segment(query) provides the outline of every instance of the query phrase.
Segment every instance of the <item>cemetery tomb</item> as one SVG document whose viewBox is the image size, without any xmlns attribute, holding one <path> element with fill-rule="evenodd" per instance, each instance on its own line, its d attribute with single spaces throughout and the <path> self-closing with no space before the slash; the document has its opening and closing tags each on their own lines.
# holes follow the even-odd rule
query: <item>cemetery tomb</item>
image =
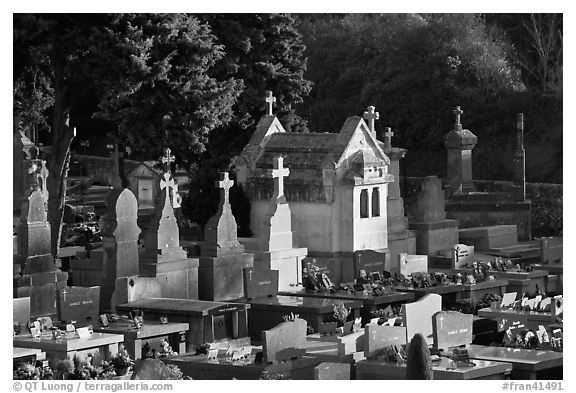
<svg viewBox="0 0 576 393">
<path fill-rule="evenodd" d="M 187 333 L 186 341 L 187 345 L 186 352 L 193 352 L 197 346 L 207 343 L 223 341 L 245 343 L 249 343 L 248 334 L 248 318 L 247 311 L 251 305 L 240 303 L 229 303 L 202 301 L 182 299 L 147 298 L 117 306 L 118 312 L 128 313 L 133 310 L 141 310 L 144 314 L 144 320 L 158 320 L 162 317 L 167 317 L 169 322 L 180 322 L 187 323 L 191 326 Z"/>
<path fill-rule="evenodd" d="M 295 319 L 283 322 L 271 329 L 262 331 L 261 342 L 262 340 L 263 361 L 266 363 L 273 363 L 303 356 L 305 353 L 304 345 L 306 341 L 307 323 L 304 319 L 296 318 Z"/>
<path fill-rule="evenodd" d="M 121 319 L 110 323 L 107 327 L 95 325 L 94 331 L 104 333 L 120 334 L 124 336 L 124 346 L 133 360 L 137 360 L 143 358 L 143 352 L 147 343 L 151 350 L 161 351 L 160 342 L 162 339 L 166 339 L 173 351 L 182 354 L 186 352 L 186 334 L 189 329 L 189 323 L 173 322 L 162 323 L 159 321 L 146 320 L 140 329 L 134 329 L 134 322 Z"/>
<path fill-rule="evenodd" d="M 429 294 L 414 302 L 405 304 L 402 305 L 402 312 L 405 328 L 406 326 L 406 340 L 408 341 L 417 333 L 421 333 L 429 344 L 433 344 L 433 338 L 432 319 L 433 315 L 442 310 L 442 297 L 437 294 Z"/>
<path fill-rule="evenodd" d="M 473 314 L 465 314 L 455 311 L 441 311 L 433 315 L 432 319 L 433 335 L 433 345 L 435 349 L 442 350 L 446 354 L 452 348 L 470 345 L 472 342 Z"/>
</svg>

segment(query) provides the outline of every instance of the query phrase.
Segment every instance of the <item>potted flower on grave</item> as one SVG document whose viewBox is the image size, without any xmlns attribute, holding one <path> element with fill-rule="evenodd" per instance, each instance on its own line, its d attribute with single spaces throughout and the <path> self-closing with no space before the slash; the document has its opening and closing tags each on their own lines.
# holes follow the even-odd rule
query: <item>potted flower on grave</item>
<svg viewBox="0 0 576 393">
<path fill-rule="evenodd" d="M 111 363 L 115 370 L 117 375 L 120 376 L 126 375 L 129 369 L 134 366 L 134 363 L 130 356 L 122 344 L 119 348 L 118 353 L 112 358 Z"/>
<path fill-rule="evenodd" d="M 49 380 L 53 379 L 53 373 L 52 369 L 48 366 L 42 366 L 39 361 L 35 365 L 28 363 L 22 363 L 18 365 L 17 369 L 13 371 L 13 380 Z"/>
<path fill-rule="evenodd" d="M 350 333 L 352 329 L 354 321 L 347 321 L 348 315 L 350 314 L 350 310 L 345 307 L 343 302 L 340 302 L 334 305 L 334 316 L 338 322 L 339 325 L 338 329 L 345 335 Z"/>
</svg>

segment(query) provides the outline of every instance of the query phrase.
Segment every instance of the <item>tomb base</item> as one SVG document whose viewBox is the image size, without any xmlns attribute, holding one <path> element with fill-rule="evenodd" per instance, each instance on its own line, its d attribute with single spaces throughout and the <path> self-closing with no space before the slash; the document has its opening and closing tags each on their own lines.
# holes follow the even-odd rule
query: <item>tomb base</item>
<svg viewBox="0 0 576 393">
<path fill-rule="evenodd" d="M 442 221 L 426 222 L 410 222 L 409 227 L 410 229 L 415 231 L 416 235 L 416 254 L 421 255 L 431 255 L 435 254 L 439 251 L 450 248 L 459 242 L 458 233 L 458 220 L 440 220 Z"/>
<path fill-rule="evenodd" d="M 223 301 L 237 299 L 243 297 L 244 293 L 243 286 L 243 268 L 254 266 L 254 254 L 250 253 L 240 253 L 236 254 L 216 257 L 200 257 L 198 271 L 198 296 L 200 300 L 219 301 Z"/>
<path fill-rule="evenodd" d="M 166 261 L 162 261 L 160 257 L 150 256 L 147 254 L 140 255 L 140 276 L 156 278 L 160 286 L 161 297 L 166 298 L 193 299 L 198 300 L 198 269 L 199 263 L 198 259 L 192 258 L 187 258 L 176 260 Z"/>
<path fill-rule="evenodd" d="M 17 298 L 22 297 L 30 297 L 30 318 L 36 318 L 42 316 L 49 316 L 56 319 L 57 315 L 57 301 L 58 291 L 66 286 L 68 277 L 67 272 L 53 271 L 52 272 L 36 273 L 15 277 L 13 280 L 13 297 Z"/>
<path fill-rule="evenodd" d="M 314 263 L 319 269 L 319 273 L 326 273 L 334 284 L 336 286 L 343 282 L 353 282 L 356 277 L 355 270 L 354 253 L 350 252 L 335 252 L 331 253 L 327 252 L 316 252 L 308 251 L 308 257 L 303 260 L 303 267 L 307 268 L 307 264 Z M 383 258 L 386 262 L 390 260 L 390 248 L 386 248 L 382 249 L 372 250 L 384 255 Z"/>
</svg>

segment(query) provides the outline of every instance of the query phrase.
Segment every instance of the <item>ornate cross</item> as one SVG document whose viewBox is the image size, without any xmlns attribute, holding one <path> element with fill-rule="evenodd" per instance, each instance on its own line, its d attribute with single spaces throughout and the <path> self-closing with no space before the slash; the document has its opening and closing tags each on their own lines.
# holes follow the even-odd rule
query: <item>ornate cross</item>
<svg viewBox="0 0 576 393">
<path fill-rule="evenodd" d="M 41 183 L 42 181 L 41 188 L 42 192 L 46 197 L 47 183 L 47 178 L 49 174 L 49 172 L 47 168 L 46 167 L 46 162 L 45 160 L 41 160 L 41 168 L 39 173 L 40 175 Z"/>
<path fill-rule="evenodd" d="M 284 196 L 284 177 L 288 176 L 290 172 L 289 168 L 283 168 L 283 156 L 276 156 L 273 161 L 273 169 L 271 173 L 274 180 L 274 192 L 273 199 L 277 199 Z"/>
<path fill-rule="evenodd" d="M 276 97 L 274 97 L 272 91 L 267 91 L 266 94 L 265 100 L 267 104 L 267 112 L 266 114 L 270 116 L 273 115 L 273 110 L 272 112 L 273 106 L 273 104 L 276 103 Z"/>
<path fill-rule="evenodd" d="M 166 188 L 166 191 L 165 196 L 166 200 L 165 203 L 170 203 L 169 195 L 170 193 L 170 188 L 174 189 L 175 185 L 174 181 L 171 177 L 169 173 L 164 173 L 163 179 L 161 179 L 160 184 L 161 191 L 162 190 Z"/>
<path fill-rule="evenodd" d="M 517 116 L 517 141 L 518 149 L 522 149 L 523 147 L 523 138 L 524 124 L 524 120 L 523 113 L 518 113 Z"/>
<path fill-rule="evenodd" d="M 166 165 L 166 170 L 164 170 L 168 173 L 170 173 L 170 164 L 174 162 L 175 162 L 175 157 L 171 155 L 171 149 L 167 147 L 164 151 L 165 152 L 165 156 L 162 157 L 162 163 Z"/>
<path fill-rule="evenodd" d="M 363 118 L 368 121 L 369 130 L 375 133 L 375 120 L 379 120 L 379 112 L 375 112 L 375 107 L 373 106 L 369 106 L 363 115 Z"/>
<path fill-rule="evenodd" d="M 223 205 L 228 205 L 229 203 L 229 189 L 233 186 L 234 182 L 234 181 L 229 179 L 229 173 L 227 172 L 220 172 L 220 176 L 221 180 L 215 182 L 216 188 L 221 188 L 224 195 Z M 221 199 L 222 201 L 222 196 Z"/>
<path fill-rule="evenodd" d="M 385 127 L 385 134 L 384 132 L 385 139 L 385 143 L 386 147 L 390 148 L 392 147 L 391 140 L 394 135 L 396 135 L 392 131 L 391 127 Z"/>
<path fill-rule="evenodd" d="M 457 131 L 461 131 L 462 129 L 461 121 L 460 118 L 463 113 L 465 113 L 461 110 L 460 106 L 457 106 L 455 110 L 453 110 L 453 112 L 455 115 L 455 130 Z"/>
</svg>

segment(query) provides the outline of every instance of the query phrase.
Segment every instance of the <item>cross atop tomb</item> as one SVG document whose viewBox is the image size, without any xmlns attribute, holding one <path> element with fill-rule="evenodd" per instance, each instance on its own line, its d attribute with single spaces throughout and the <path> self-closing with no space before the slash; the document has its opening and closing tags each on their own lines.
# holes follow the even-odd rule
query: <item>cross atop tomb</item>
<svg viewBox="0 0 576 393">
<path fill-rule="evenodd" d="M 369 106 L 365 112 L 364 111 L 363 118 L 368 121 L 368 126 L 371 132 L 375 135 L 375 120 L 379 120 L 379 112 L 375 112 L 375 107 L 373 106 Z"/>
<path fill-rule="evenodd" d="M 524 120 L 523 113 L 518 113 L 517 116 L 517 148 L 519 149 L 523 149 L 523 140 L 524 124 Z"/>
<path fill-rule="evenodd" d="M 222 202 L 224 206 L 229 204 L 229 189 L 234 185 L 234 181 L 230 179 L 229 178 L 229 173 L 227 172 L 220 172 L 220 178 L 221 180 L 215 182 L 216 189 L 217 188 L 218 188 L 222 189 L 221 194 L 222 196 L 222 192 L 224 196 L 223 201 L 221 196 L 221 202 Z"/>
<path fill-rule="evenodd" d="M 274 97 L 272 91 L 267 91 L 266 94 L 265 100 L 267 109 L 267 113 L 265 113 L 269 116 L 272 116 L 273 114 L 273 104 L 276 103 L 276 97 Z"/>
<path fill-rule="evenodd" d="M 170 173 L 170 164 L 174 162 L 175 162 L 175 157 L 171 155 L 171 149 L 167 147 L 164 151 L 165 155 L 165 156 L 162 157 L 162 163 L 166 165 L 166 167 L 165 172 Z"/>
<path fill-rule="evenodd" d="M 392 147 L 392 143 L 391 142 L 392 138 L 395 134 L 392 131 L 391 127 L 385 127 L 385 131 L 384 135 L 385 139 L 385 145 L 387 148 L 391 148 Z"/>
<path fill-rule="evenodd" d="M 457 106 L 455 110 L 453 110 L 453 112 L 455 115 L 455 130 L 457 131 L 461 131 L 462 129 L 461 121 L 460 118 L 463 113 L 465 113 L 461 110 L 460 106 Z"/>
<path fill-rule="evenodd" d="M 175 185 L 174 181 L 171 177 L 169 173 L 164 173 L 163 179 L 161 179 L 160 184 L 161 191 L 162 190 L 166 188 L 165 198 L 166 198 L 165 204 L 168 203 L 169 205 L 170 201 L 169 196 L 170 192 L 170 188 L 174 189 Z"/>
<path fill-rule="evenodd" d="M 273 168 L 274 168 L 271 172 L 272 176 L 274 180 L 274 193 L 272 199 L 275 200 L 284 197 L 284 177 L 288 176 L 290 172 L 289 168 L 285 168 L 283 165 L 283 156 L 276 156 L 273 161 Z"/>
</svg>

